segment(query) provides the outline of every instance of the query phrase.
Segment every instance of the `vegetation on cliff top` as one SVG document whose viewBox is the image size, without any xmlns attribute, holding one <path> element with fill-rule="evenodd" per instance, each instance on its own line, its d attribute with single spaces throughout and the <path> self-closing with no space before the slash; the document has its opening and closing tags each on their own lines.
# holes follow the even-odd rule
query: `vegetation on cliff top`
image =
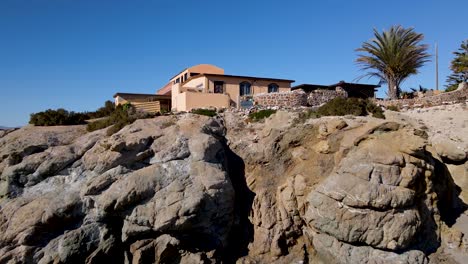
<svg viewBox="0 0 468 264">
<path fill-rule="evenodd" d="M 468 82 L 468 39 L 463 41 L 458 51 L 454 52 L 455 58 L 451 62 L 450 69 L 452 70 L 452 74 L 448 76 L 447 81 L 448 85 L 446 91 L 452 91 L 457 89 L 459 83 L 464 82 Z"/>
<path fill-rule="evenodd" d="M 127 103 L 127 104 L 117 106 L 113 112 L 107 117 L 87 124 L 87 130 L 89 132 L 109 127 L 105 133 L 109 136 L 117 132 L 121 129 L 127 125 L 131 124 L 138 119 L 151 118 L 155 116 L 155 114 L 137 111 L 131 104 Z"/>
<path fill-rule="evenodd" d="M 276 113 L 276 110 L 268 109 L 264 109 L 266 110 L 260 110 L 256 112 L 253 112 L 249 114 L 249 119 L 255 122 L 258 121 L 262 120 L 269 117 L 270 116 L 275 113 Z"/>
<path fill-rule="evenodd" d="M 217 115 L 217 114 L 216 110 L 210 109 L 193 109 L 191 112 L 191 113 L 201 115 L 210 116 L 208 117 L 213 117 Z"/>
<path fill-rule="evenodd" d="M 355 51 L 362 52 L 356 60 L 363 70 L 371 70 L 361 77 L 374 77 L 379 78 L 381 83 L 388 83 L 388 96 L 392 99 L 398 99 L 399 97 L 401 83 L 410 76 L 417 73 L 418 68 L 422 67 L 425 63 L 429 61 L 430 56 L 427 52 L 428 46 L 420 43 L 424 38 L 424 35 L 415 32 L 413 28 L 404 28 L 400 26 L 393 26 L 388 30 L 381 33 L 374 29 L 374 38 L 364 43 Z"/>
<path fill-rule="evenodd" d="M 317 111 L 318 116 L 342 116 L 347 115 L 364 116 L 370 114 L 372 114 L 373 117 L 385 119 L 382 108 L 371 101 L 367 99 L 366 100 L 357 98 L 344 98 L 338 97 L 321 106 Z"/>
<path fill-rule="evenodd" d="M 115 108 L 114 103 L 110 101 L 106 101 L 103 107 L 100 108 L 93 112 L 78 112 L 68 111 L 62 108 L 56 110 L 50 109 L 40 112 L 31 114 L 29 123 L 38 126 L 46 126 L 69 125 L 75 125 L 86 124 L 85 120 L 96 118 L 100 118 L 108 116 L 114 112 Z"/>
<path fill-rule="evenodd" d="M 100 108 L 93 112 L 74 112 L 63 109 L 59 109 L 55 110 L 49 109 L 45 111 L 31 114 L 31 117 L 29 123 L 38 126 L 76 125 L 86 124 L 86 120 L 93 119 L 100 119 L 95 121 L 94 121 L 87 124 L 87 130 L 89 132 L 109 127 L 106 134 L 109 136 L 115 133 L 127 125 L 132 123 L 137 119 L 154 117 L 154 114 L 140 112 L 135 109 L 131 104 L 127 104 L 115 107 L 114 103 L 110 101 L 106 101 L 103 107 Z"/>
</svg>

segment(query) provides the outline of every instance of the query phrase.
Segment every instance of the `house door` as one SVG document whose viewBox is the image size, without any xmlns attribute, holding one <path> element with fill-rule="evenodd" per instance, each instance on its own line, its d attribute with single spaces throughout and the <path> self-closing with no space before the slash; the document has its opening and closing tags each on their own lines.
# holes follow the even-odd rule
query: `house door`
<svg viewBox="0 0 468 264">
<path fill-rule="evenodd" d="M 214 84 L 214 93 L 224 93 L 224 88 L 223 90 L 224 82 L 222 81 L 215 81 Z"/>
</svg>

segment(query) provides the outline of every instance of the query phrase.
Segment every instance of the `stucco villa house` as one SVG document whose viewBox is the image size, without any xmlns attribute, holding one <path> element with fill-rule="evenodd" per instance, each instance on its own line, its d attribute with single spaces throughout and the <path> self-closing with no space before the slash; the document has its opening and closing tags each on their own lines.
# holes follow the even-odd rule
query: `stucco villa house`
<svg viewBox="0 0 468 264">
<path fill-rule="evenodd" d="M 138 109 L 149 112 L 174 111 L 188 111 L 199 108 L 226 108 L 233 107 L 242 108 L 254 105 L 254 97 L 267 94 L 280 94 L 291 91 L 301 89 L 307 93 L 318 89 L 323 90 L 328 90 L 341 89 L 347 92 L 349 97 L 359 97 L 363 98 L 374 97 L 375 88 L 379 86 L 371 85 L 340 82 L 336 84 L 326 86 L 322 85 L 303 84 L 294 87 L 290 87 L 294 80 L 263 77 L 232 75 L 225 74 L 224 69 L 208 64 L 200 64 L 183 70 L 171 78 L 168 83 L 154 94 L 115 93 L 114 97 L 116 105 L 130 103 Z"/>
<path fill-rule="evenodd" d="M 143 110 L 153 112 L 160 110 L 187 111 L 198 108 L 206 108 L 210 107 L 221 108 L 248 106 L 253 104 L 252 95 L 263 93 L 285 92 L 291 90 L 291 84 L 295 80 L 262 77 L 231 75 L 225 75 L 223 69 L 213 65 L 207 64 L 201 64 L 185 69 L 171 78 L 168 84 L 158 90 L 155 95 L 145 94 L 115 93 L 114 97 L 116 105 L 123 104 L 128 102 Z M 170 100 L 170 108 L 166 109 L 168 100 Z"/>
<path fill-rule="evenodd" d="M 256 94 L 280 92 L 290 91 L 293 80 L 273 78 L 248 76 L 230 75 L 225 74 L 223 69 L 210 64 L 202 64 L 188 68 L 171 78 L 170 83 L 156 93 L 162 95 L 168 95 L 170 91 L 172 102 L 172 110 L 177 111 L 189 111 L 196 108 L 209 107 L 223 108 L 253 105 L 252 96 Z"/>
</svg>

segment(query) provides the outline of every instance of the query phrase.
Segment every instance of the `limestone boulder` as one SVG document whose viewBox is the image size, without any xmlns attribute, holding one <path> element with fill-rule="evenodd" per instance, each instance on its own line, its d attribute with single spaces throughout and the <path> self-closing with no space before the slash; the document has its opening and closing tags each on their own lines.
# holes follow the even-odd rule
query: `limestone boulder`
<svg viewBox="0 0 468 264">
<path fill-rule="evenodd" d="M 72 133 L 66 137 L 56 133 L 57 141 L 42 148 L 31 146 L 32 139 L 23 139 L 22 150 L 6 155 L 1 172 L 3 183 L 7 183 L 7 197 L 0 201 L 0 261 L 15 263 L 100 263 L 104 261 L 117 262 L 151 263 L 177 259 L 182 263 L 202 263 L 206 260 L 220 258 L 215 252 L 223 250 L 227 245 L 233 219 L 235 193 L 227 169 L 226 149 L 220 139 L 224 132 L 219 120 L 202 116 L 188 115 L 179 117 L 171 116 L 137 121 L 111 136 L 106 136 L 104 130 L 91 133 Z M 12 140 L 7 134 L 1 140 Z M 16 187 L 16 195 L 10 195 Z"/>
<path fill-rule="evenodd" d="M 434 136 L 432 139 L 432 144 L 437 152 L 441 157 L 453 162 L 461 162 L 465 161 L 467 157 L 465 151 L 462 146 L 458 143 L 450 139 L 444 137 L 438 136 Z"/>
</svg>

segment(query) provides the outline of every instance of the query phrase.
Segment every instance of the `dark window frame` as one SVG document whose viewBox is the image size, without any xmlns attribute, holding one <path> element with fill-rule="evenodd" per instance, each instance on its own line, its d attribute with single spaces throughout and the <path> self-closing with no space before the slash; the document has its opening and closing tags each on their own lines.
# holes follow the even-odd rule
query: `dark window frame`
<svg viewBox="0 0 468 264">
<path fill-rule="evenodd" d="M 252 94 L 252 84 L 250 82 L 244 81 L 239 84 L 239 95 L 242 96 L 247 96 Z M 248 93 L 246 93 L 247 91 L 248 89 Z"/>
<path fill-rule="evenodd" d="M 270 83 L 268 86 L 268 93 L 280 92 L 279 91 L 279 85 L 275 83 Z"/>
<path fill-rule="evenodd" d="M 215 81 L 213 82 L 214 84 L 214 93 L 218 93 L 223 94 L 224 92 L 224 81 Z M 217 90 L 217 85 L 221 85 L 221 90 Z"/>
</svg>

